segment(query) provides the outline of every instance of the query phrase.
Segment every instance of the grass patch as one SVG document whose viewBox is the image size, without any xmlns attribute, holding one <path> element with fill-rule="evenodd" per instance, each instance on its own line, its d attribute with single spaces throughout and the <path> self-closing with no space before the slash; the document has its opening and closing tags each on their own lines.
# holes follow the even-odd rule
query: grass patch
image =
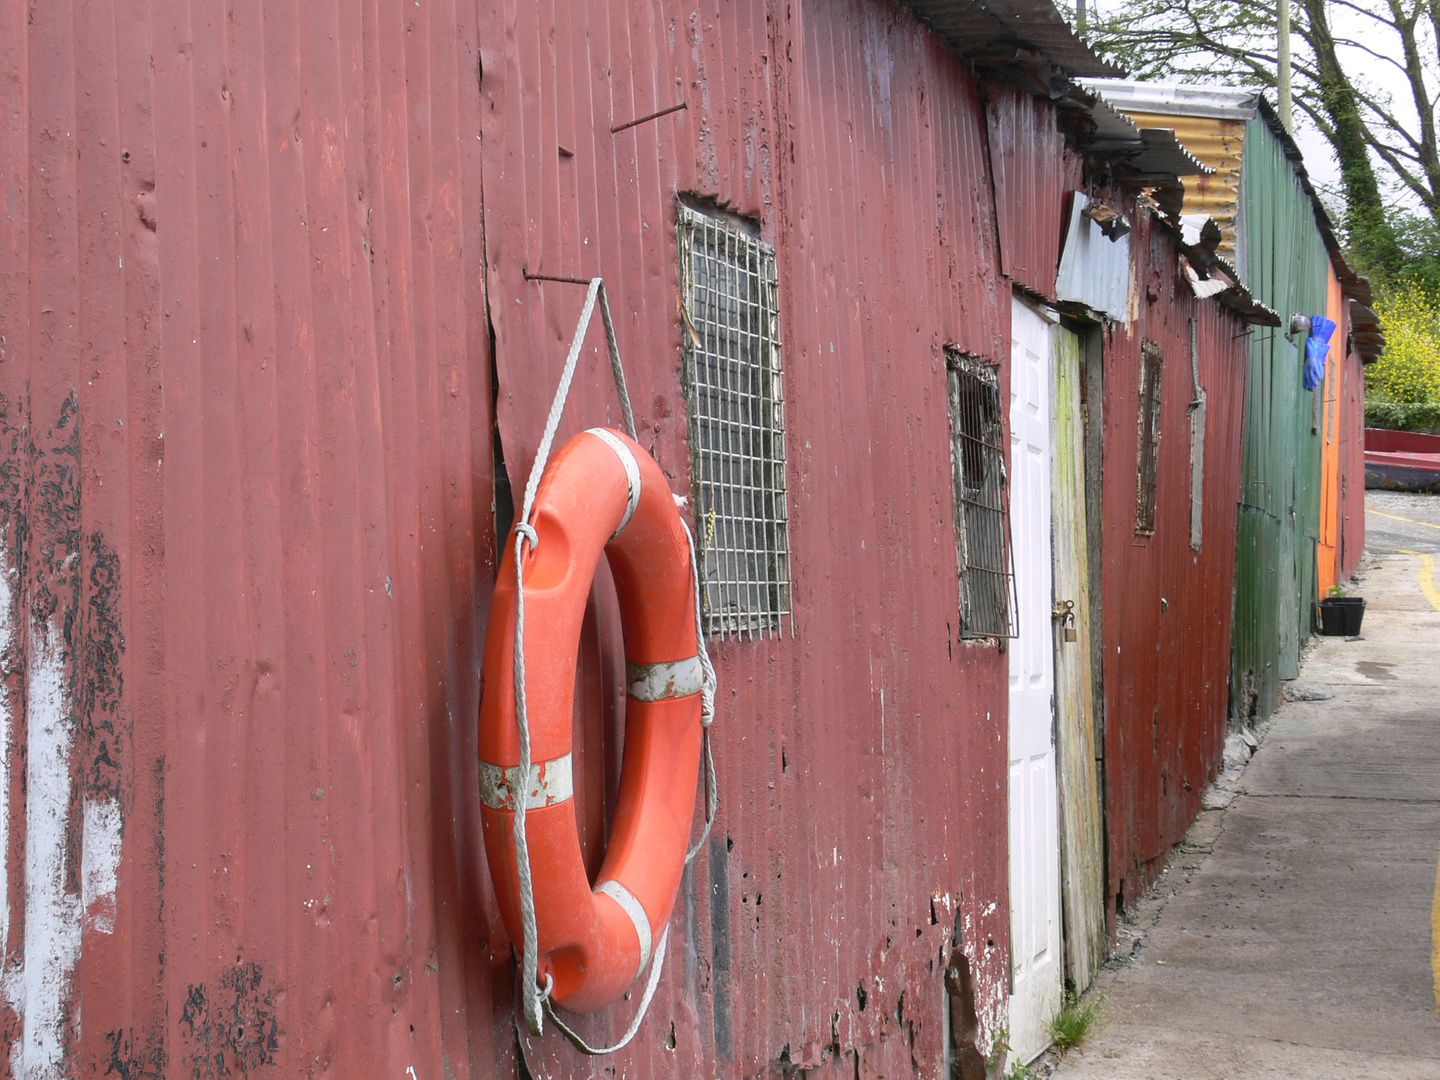
<svg viewBox="0 0 1440 1080">
<path fill-rule="evenodd" d="M 1062 1051 L 1067 1051 L 1081 1044 L 1097 1027 L 1097 1003 L 1093 998 L 1084 1002 L 1068 996 L 1064 1008 L 1048 1023 L 1047 1030 L 1056 1047 Z"/>
</svg>

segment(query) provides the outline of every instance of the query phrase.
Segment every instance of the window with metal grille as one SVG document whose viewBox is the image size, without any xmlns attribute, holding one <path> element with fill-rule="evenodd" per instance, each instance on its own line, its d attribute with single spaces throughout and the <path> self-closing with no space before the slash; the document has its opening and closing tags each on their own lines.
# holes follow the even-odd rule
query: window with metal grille
<svg viewBox="0 0 1440 1080">
<path fill-rule="evenodd" d="M 1136 524 L 1136 532 L 1150 534 L 1155 530 L 1156 494 L 1160 429 L 1161 390 L 1163 358 L 1158 346 L 1146 340 L 1142 345 L 1142 374 L 1139 407 L 1139 449 Z"/>
<path fill-rule="evenodd" d="M 960 620 L 962 637 L 1003 638 L 1016 637 L 1013 566 L 1009 532 L 1008 489 L 1004 450 L 1003 409 L 996 365 L 947 346 L 948 391 L 961 607 Z"/>
<path fill-rule="evenodd" d="M 785 430 L 776 262 L 774 249 L 745 228 L 749 222 L 723 219 L 681 205 L 678 226 L 684 348 L 683 382 L 687 400 L 706 631 L 723 636 L 755 637 L 778 631 L 790 612 Z"/>
</svg>

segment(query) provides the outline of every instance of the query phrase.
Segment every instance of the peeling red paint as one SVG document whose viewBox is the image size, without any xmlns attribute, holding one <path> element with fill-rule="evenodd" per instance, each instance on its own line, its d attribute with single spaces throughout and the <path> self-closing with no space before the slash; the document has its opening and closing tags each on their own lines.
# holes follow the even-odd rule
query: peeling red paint
<svg viewBox="0 0 1440 1080">
<path fill-rule="evenodd" d="M 1124 210 L 1136 225 L 1131 237 L 1138 318 L 1112 328 L 1105 339 L 1102 580 L 1106 806 L 1110 910 L 1138 896 L 1199 812 L 1203 791 L 1220 769 L 1227 718 L 1236 529 L 1250 330 L 1238 317 L 1215 302 L 1197 300 L 1179 269 L 1173 233 L 1127 199 Z M 1154 535 L 1139 535 L 1135 526 L 1142 341 L 1154 342 L 1164 357 Z M 1191 319 L 1195 320 L 1199 382 L 1207 391 L 1202 546 L 1191 548 L 1191 403 L 1195 399 L 1191 360 Z"/>
</svg>

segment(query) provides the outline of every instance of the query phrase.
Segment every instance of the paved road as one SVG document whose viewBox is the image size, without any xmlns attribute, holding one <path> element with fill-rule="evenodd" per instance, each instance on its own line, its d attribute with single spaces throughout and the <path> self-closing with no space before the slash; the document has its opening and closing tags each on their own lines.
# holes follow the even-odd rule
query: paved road
<svg viewBox="0 0 1440 1080">
<path fill-rule="evenodd" d="M 1383 491 L 1369 491 L 1366 500 L 1367 547 L 1379 554 L 1387 553 L 1386 549 L 1405 548 L 1430 553 L 1440 553 L 1440 496 L 1411 494 Z"/>
<path fill-rule="evenodd" d="M 1379 563 L 1367 571 L 1360 589 L 1369 601 L 1361 640 L 1322 638 L 1304 663 L 1299 687 L 1334 695 L 1326 700 L 1293 702 L 1282 709 L 1250 764 L 1223 777 L 1155 896 L 1138 905 L 1120 934 L 1130 962 L 1111 966 L 1096 983 L 1103 1017 L 1100 1033 L 1054 1067 L 1056 1080 L 1222 1080 L 1280 1077 L 1410 1080 L 1440 1080 L 1440 790 L 1440 591 L 1433 579 L 1434 561 L 1381 548 L 1440 553 L 1440 498 L 1372 493 L 1366 524 Z"/>
</svg>

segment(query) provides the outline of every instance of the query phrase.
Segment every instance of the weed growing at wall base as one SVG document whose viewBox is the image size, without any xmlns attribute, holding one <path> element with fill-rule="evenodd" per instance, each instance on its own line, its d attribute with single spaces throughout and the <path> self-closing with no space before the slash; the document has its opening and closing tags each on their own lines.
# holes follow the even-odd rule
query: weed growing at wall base
<svg viewBox="0 0 1440 1080">
<path fill-rule="evenodd" d="M 1046 1027 L 1056 1047 L 1064 1052 L 1079 1045 L 1089 1036 L 1096 1025 L 1097 1016 L 1095 999 L 1082 1002 L 1068 995 L 1065 1005 Z"/>
</svg>

